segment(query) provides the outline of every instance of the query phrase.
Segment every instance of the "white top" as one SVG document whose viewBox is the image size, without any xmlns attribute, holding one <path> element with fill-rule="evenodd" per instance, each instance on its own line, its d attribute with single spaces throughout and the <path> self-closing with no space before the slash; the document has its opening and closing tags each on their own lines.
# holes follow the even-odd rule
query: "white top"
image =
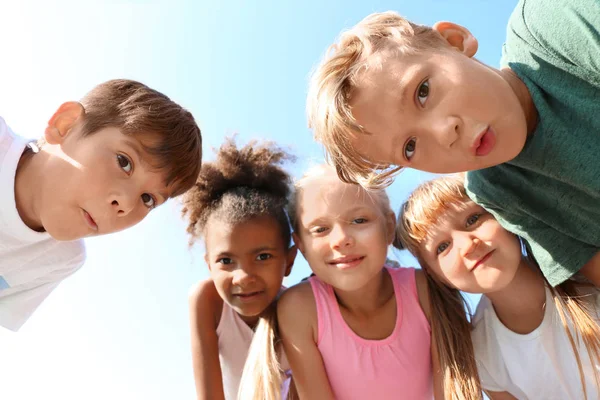
<svg viewBox="0 0 600 400">
<path fill-rule="evenodd" d="M 570 343 L 557 311 L 550 291 L 546 288 L 546 304 L 544 318 L 539 327 L 529 334 L 517 334 L 505 327 L 498 318 L 488 297 L 482 296 L 473 320 L 475 326 L 472 337 L 482 385 L 484 389 L 492 391 L 506 391 L 520 400 L 535 399 L 554 400 L 580 400 L 584 398 L 578 366 Z M 600 365 L 592 365 L 585 345 L 581 344 L 578 349 L 583 368 L 588 399 L 599 399 L 600 395 L 593 376 L 593 369 L 600 373 Z M 600 308 L 600 295 L 590 295 L 590 300 L 595 306 L 596 313 Z"/>
<path fill-rule="evenodd" d="M 222 375 L 224 393 L 226 400 L 236 400 L 243 370 L 254 332 L 228 304 L 224 302 L 220 320 L 217 329 L 219 357 Z"/>
<path fill-rule="evenodd" d="M 15 177 L 17 165 L 28 141 L 15 135 L 0 116 L 0 326 L 16 331 L 22 326 L 35 310 L 60 282 L 79 268 L 85 261 L 85 248 L 82 240 L 67 242 L 56 241 L 46 232 L 41 233 L 32 230 L 24 224 L 17 212 L 15 198 Z"/>
<path fill-rule="evenodd" d="M 220 320 L 217 329 L 219 357 L 222 375 L 223 387 L 226 400 L 237 400 L 238 392 L 244 367 L 252 340 L 254 332 L 228 304 L 224 302 Z M 284 353 L 281 362 L 282 369 L 286 371 L 290 369 L 287 359 Z M 287 379 L 284 379 L 282 390 L 285 392 L 289 383 Z"/>
</svg>

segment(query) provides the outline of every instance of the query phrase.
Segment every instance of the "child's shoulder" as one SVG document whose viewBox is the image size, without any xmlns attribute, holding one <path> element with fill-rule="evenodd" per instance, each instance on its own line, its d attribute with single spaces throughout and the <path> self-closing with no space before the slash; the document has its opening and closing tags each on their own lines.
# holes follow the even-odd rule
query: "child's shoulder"
<svg viewBox="0 0 600 400">
<path fill-rule="evenodd" d="M 420 306 L 428 321 L 431 323 L 431 305 L 430 296 L 427 279 L 426 273 L 421 269 L 409 268 L 413 270 L 416 290 Z"/>
<path fill-rule="evenodd" d="M 277 308 L 278 321 L 281 329 L 286 332 L 296 332 L 293 334 L 307 335 L 307 337 L 312 335 L 312 340 L 317 341 L 317 318 L 318 318 L 315 298 L 312 289 L 310 281 L 304 281 L 287 289 L 281 296 L 278 301 Z"/>
<path fill-rule="evenodd" d="M 299 309 L 304 307 L 309 304 L 315 304 L 315 300 L 310 281 L 303 281 L 285 290 L 281 295 L 278 302 L 278 309 Z"/>
<path fill-rule="evenodd" d="M 190 289 L 188 296 L 188 300 L 190 308 L 190 312 L 197 315 L 202 315 L 215 323 L 215 328 L 217 327 L 220 320 L 223 307 L 223 300 L 219 295 L 213 281 L 210 278 L 199 282 Z"/>
</svg>

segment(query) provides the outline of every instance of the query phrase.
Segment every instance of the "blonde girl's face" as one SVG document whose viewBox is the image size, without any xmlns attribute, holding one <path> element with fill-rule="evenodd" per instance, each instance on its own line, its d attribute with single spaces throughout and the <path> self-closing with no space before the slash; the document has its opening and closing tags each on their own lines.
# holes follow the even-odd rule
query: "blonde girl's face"
<svg viewBox="0 0 600 400">
<path fill-rule="evenodd" d="M 315 274 L 323 281 L 340 290 L 351 291 L 359 289 L 380 273 L 386 260 L 387 250 L 392 241 L 395 224 L 393 211 L 385 212 L 377 195 L 367 192 L 358 186 L 343 183 L 333 174 L 312 178 L 300 191 L 297 205 L 298 225 L 295 239 L 300 250 Z"/>
<path fill-rule="evenodd" d="M 248 324 L 256 321 L 258 317 L 276 297 L 281 289 L 284 276 L 289 275 L 297 252 L 295 248 L 288 249 L 282 238 L 280 226 L 274 218 L 266 216 L 254 218 L 244 222 L 230 224 L 215 220 L 209 221 L 205 238 L 207 251 L 205 258 L 210 270 L 211 277 L 221 298 L 241 316 Z"/>
<path fill-rule="evenodd" d="M 458 206 L 453 206 L 431 229 L 429 236 L 421 245 L 419 250 L 422 258 L 427 264 L 429 268 L 441 281 L 450 286 L 469 293 L 479 293 L 484 294 L 501 290 L 511 282 L 522 259 L 521 246 L 517 237 L 504 229 L 492 215 L 480 206 L 469 200 Z"/>
</svg>

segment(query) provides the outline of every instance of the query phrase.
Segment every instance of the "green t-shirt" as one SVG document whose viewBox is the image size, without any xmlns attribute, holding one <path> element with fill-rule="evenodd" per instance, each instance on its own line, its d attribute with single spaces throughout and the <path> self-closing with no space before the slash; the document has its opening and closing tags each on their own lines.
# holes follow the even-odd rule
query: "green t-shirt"
<svg viewBox="0 0 600 400">
<path fill-rule="evenodd" d="M 503 53 L 502 65 L 510 67 L 526 85 L 530 92 L 539 115 L 538 127 L 528 139 L 522 152 L 510 162 L 467 174 L 467 191 L 472 199 L 490 211 L 506 229 L 526 239 L 532 248 L 533 254 L 551 285 L 556 286 L 576 273 L 600 248 L 600 0 L 521 0 L 510 18 Z"/>
</svg>

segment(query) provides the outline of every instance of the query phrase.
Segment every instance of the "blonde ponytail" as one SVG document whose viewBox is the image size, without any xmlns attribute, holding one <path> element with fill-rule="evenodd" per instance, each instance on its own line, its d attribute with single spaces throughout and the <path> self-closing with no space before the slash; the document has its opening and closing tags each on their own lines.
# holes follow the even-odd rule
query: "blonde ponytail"
<svg viewBox="0 0 600 400">
<path fill-rule="evenodd" d="M 281 389 L 283 381 L 283 372 L 279 360 L 279 356 L 282 350 L 279 341 L 279 334 L 277 326 L 277 321 L 276 302 L 273 302 L 263 313 L 258 322 L 249 351 L 243 372 L 238 393 L 238 400 L 281 400 Z"/>
</svg>

